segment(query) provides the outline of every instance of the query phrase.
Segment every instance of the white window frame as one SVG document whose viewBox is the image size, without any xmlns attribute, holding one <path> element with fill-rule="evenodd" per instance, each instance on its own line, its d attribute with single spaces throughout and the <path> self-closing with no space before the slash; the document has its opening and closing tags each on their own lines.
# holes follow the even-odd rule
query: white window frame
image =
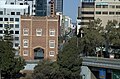
<svg viewBox="0 0 120 79">
<path fill-rule="evenodd" d="M 49 48 L 55 48 L 55 40 L 49 40 Z"/>
<path fill-rule="evenodd" d="M 23 46 L 24 48 L 28 48 L 29 44 L 29 40 L 27 39 L 23 39 Z M 26 44 L 26 45 L 25 46 L 25 44 Z"/>
<path fill-rule="evenodd" d="M 42 29 L 36 29 L 36 36 L 42 36 Z"/>
<path fill-rule="evenodd" d="M 55 55 L 55 51 L 49 51 L 49 56 L 54 57 Z"/>
<path fill-rule="evenodd" d="M 24 28 L 23 30 L 23 34 L 24 36 L 28 36 L 29 34 L 29 29 L 28 28 Z"/>
<path fill-rule="evenodd" d="M 23 56 L 28 56 L 29 55 L 29 51 L 28 50 L 24 50 L 23 52 Z"/>
<path fill-rule="evenodd" d="M 51 36 L 55 36 L 55 29 L 49 29 L 49 35 Z"/>
</svg>

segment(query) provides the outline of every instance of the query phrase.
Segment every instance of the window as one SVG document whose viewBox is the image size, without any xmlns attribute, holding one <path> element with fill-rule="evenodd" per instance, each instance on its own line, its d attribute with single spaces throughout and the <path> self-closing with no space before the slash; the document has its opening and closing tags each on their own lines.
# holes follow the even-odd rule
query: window
<svg viewBox="0 0 120 79">
<path fill-rule="evenodd" d="M 23 3 L 20 3 L 20 5 L 23 5 Z"/>
<path fill-rule="evenodd" d="M 23 39 L 23 46 L 24 48 L 28 48 L 28 39 Z"/>
<path fill-rule="evenodd" d="M 15 43 L 15 47 L 18 47 L 19 45 L 19 43 Z"/>
<path fill-rule="evenodd" d="M 55 54 L 55 52 L 54 51 L 50 51 L 49 54 L 49 56 L 54 56 Z"/>
<path fill-rule="evenodd" d="M 116 8 L 120 8 L 120 5 L 117 5 Z"/>
<path fill-rule="evenodd" d="M 120 12 L 116 12 L 116 15 L 120 15 Z"/>
<path fill-rule="evenodd" d="M 29 34 L 29 29 L 28 28 L 24 28 L 23 31 L 23 35 L 26 36 Z"/>
<path fill-rule="evenodd" d="M 96 8 L 101 8 L 101 5 L 96 5 Z"/>
<path fill-rule="evenodd" d="M 108 12 L 102 12 L 102 14 L 108 14 Z"/>
<path fill-rule="evenodd" d="M 96 14 L 101 14 L 101 12 L 100 11 L 96 11 Z"/>
<path fill-rule="evenodd" d="M 16 15 L 20 15 L 20 12 L 16 12 Z"/>
<path fill-rule="evenodd" d="M 4 33 L 2 32 L 4 31 L 0 30 L 0 34 Z"/>
<path fill-rule="evenodd" d="M 15 28 L 19 28 L 19 24 L 15 24 Z"/>
<path fill-rule="evenodd" d="M 11 5 L 14 5 L 14 2 L 11 2 Z"/>
<path fill-rule="evenodd" d="M 11 15 L 15 15 L 15 12 L 11 12 Z"/>
<path fill-rule="evenodd" d="M 4 18 L 4 21 L 8 21 L 8 18 Z"/>
<path fill-rule="evenodd" d="M 55 48 L 55 40 L 49 40 L 49 48 Z"/>
<path fill-rule="evenodd" d="M 15 18 L 15 21 L 19 22 L 19 18 Z"/>
<path fill-rule="evenodd" d="M 10 24 L 10 28 L 13 28 L 14 26 L 14 24 Z"/>
<path fill-rule="evenodd" d="M 3 24 L 0 24 L 0 28 L 4 27 L 3 26 Z"/>
<path fill-rule="evenodd" d="M 19 37 L 15 37 L 15 40 L 18 41 L 19 39 Z"/>
<path fill-rule="evenodd" d="M 0 11 L 0 15 L 3 15 L 3 11 Z"/>
<path fill-rule="evenodd" d="M 8 24 L 4 24 L 4 28 L 8 27 Z"/>
<path fill-rule="evenodd" d="M 109 12 L 110 15 L 114 15 L 114 12 Z"/>
<path fill-rule="evenodd" d="M 103 5 L 103 8 L 108 8 L 108 5 Z"/>
<path fill-rule="evenodd" d="M 50 29 L 49 32 L 50 37 L 51 36 L 55 36 L 55 29 Z"/>
<path fill-rule="evenodd" d="M 10 34 L 14 34 L 14 31 L 12 30 L 10 30 Z"/>
<path fill-rule="evenodd" d="M 36 29 L 36 36 L 42 36 L 42 29 Z"/>
<path fill-rule="evenodd" d="M 19 31 L 15 31 L 15 34 L 19 34 Z"/>
<path fill-rule="evenodd" d="M 0 21 L 3 21 L 3 18 L 0 18 Z"/>
<path fill-rule="evenodd" d="M 111 5 L 108 7 L 112 8 L 115 8 L 115 5 Z"/>
<path fill-rule="evenodd" d="M 23 56 L 28 56 L 29 52 L 28 50 L 24 50 L 23 52 Z"/>
<path fill-rule="evenodd" d="M 14 18 L 10 18 L 10 21 L 14 21 Z"/>
</svg>

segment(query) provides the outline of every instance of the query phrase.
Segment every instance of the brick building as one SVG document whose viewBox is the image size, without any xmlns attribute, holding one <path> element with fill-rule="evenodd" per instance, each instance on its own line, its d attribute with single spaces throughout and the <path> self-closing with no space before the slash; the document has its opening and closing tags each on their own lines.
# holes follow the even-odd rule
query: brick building
<svg viewBox="0 0 120 79">
<path fill-rule="evenodd" d="M 21 16 L 21 33 L 20 37 L 21 41 L 20 48 L 20 55 L 24 57 L 25 60 L 40 60 L 45 59 L 56 60 L 58 52 L 58 31 L 59 17 L 57 16 L 52 17 L 50 16 L 38 17 L 40 16 Z"/>
</svg>

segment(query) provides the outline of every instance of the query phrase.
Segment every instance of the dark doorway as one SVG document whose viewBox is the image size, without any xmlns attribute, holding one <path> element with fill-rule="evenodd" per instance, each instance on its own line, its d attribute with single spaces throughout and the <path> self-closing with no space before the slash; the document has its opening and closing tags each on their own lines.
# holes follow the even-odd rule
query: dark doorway
<svg viewBox="0 0 120 79">
<path fill-rule="evenodd" d="M 44 49 L 40 48 L 36 48 L 35 50 L 34 48 L 34 59 L 40 59 L 40 60 L 44 59 Z"/>
</svg>

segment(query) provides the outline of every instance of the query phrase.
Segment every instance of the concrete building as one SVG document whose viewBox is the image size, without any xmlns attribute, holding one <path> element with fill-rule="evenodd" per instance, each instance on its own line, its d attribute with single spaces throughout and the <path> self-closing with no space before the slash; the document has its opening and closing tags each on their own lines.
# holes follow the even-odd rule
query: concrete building
<svg viewBox="0 0 120 79">
<path fill-rule="evenodd" d="M 118 21 L 119 21 L 120 12 L 119 8 L 120 10 L 120 1 L 118 0 L 82 0 L 80 3 L 80 5 L 78 9 L 78 12 L 77 25 L 78 28 L 77 29 L 78 32 L 80 28 L 83 27 L 84 27 L 89 24 L 89 21 L 92 20 L 99 18 L 102 20 L 102 26 L 103 26 L 105 27 L 108 21 L 108 20 L 112 20 L 114 19 Z"/>
<path fill-rule="evenodd" d="M 36 0 L 0 0 L 0 36 L 2 37 L 4 33 L 4 31 L 3 31 L 6 26 L 7 28 L 8 24 L 11 28 L 11 31 L 10 31 L 13 36 L 14 40 L 13 41 L 13 47 L 16 49 L 18 49 L 20 45 L 20 26 L 21 28 L 20 22 L 21 24 L 20 17 L 22 15 L 27 15 L 42 16 L 46 16 L 47 14 L 47 0 L 42 0 L 44 1 L 38 0 L 40 1 Z M 17 51 L 16 54 L 17 55 L 18 55 Z"/>
<path fill-rule="evenodd" d="M 7 1 L 5 0 L 1 0 L 0 3 L 0 36 L 2 37 L 4 33 L 4 28 L 8 26 L 10 26 L 11 30 L 10 32 L 13 36 L 13 40 L 14 38 L 13 42 L 13 46 L 15 49 L 19 49 L 18 48 L 20 44 L 20 37 L 19 39 L 20 33 L 20 15 L 27 15 L 29 13 L 28 10 L 29 12 L 28 7 L 30 6 L 26 5 L 16 5 L 18 4 L 15 5 L 7 4 Z"/>
<path fill-rule="evenodd" d="M 24 57 L 26 61 L 27 60 L 40 60 L 45 59 L 56 60 L 58 52 L 58 31 L 59 17 L 57 16 L 52 17 L 50 16 L 41 17 L 35 16 L 21 16 L 21 38 L 20 55 Z"/>
<path fill-rule="evenodd" d="M 63 14 L 63 0 L 54 0 L 55 2 L 55 12 L 62 12 Z"/>
</svg>

